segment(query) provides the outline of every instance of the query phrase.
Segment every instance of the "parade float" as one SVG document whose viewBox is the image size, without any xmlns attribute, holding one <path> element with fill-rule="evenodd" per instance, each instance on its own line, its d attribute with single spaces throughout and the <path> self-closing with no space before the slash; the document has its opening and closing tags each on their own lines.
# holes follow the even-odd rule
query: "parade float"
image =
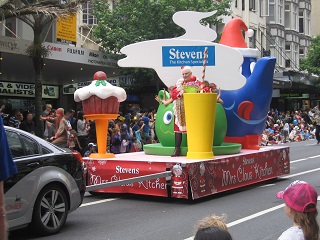
<svg viewBox="0 0 320 240">
<path fill-rule="evenodd" d="M 181 146 L 181 156 L 170 157 L 175 148 L 174 125 L 174 103 L 166 105 L 160 103 L 158 107 L 155 129 L 160 143 L 144 145 L 144 152 L 109 155 L 105 150 L 106 140 L 107 118 L 113 118 L 117 116 L 114 110 L 110 111 L 110 96 L 118 103 L 125 100 L 125 94 L 120 88 L 113 88 L 103 79 L 94 79 L 90 88 L 78 89 L 75 93 L 75 101 L 83 101 L 94 95 L 103 100 L 109 107 L 100 106 L 96 112 L 84 113 L 91 119 L 104 118 L 100 122 L 101 127 L 97 131 L 99 153 L 84 159 L 88 172 L 87 191 L 106 193 L 127 193 L 179 198 L 190 198 L 195 199 L 282 176 L 290 172 L 289 146 L 277 146 L 263 147 L 259 146 L 272 96 L 273 75 L 276 59 L 272 57 L 263 57 L 258 59 L 259 54 L 257 49 L 248 48 L 243 37 L 243 31 L 250 35 L 251 31 L 241 19 L 235 18 L 226 24 L 219 43 L 213 43 L 217 36 L 215 31 L 200 24 L 201 19 L 211 16 L 216 12 L 202 12 L 182 11 L 174 14 L 173 18 L 174 22 L 185 29 L 186 33 L 179 38 L 153 40 L 135 43 L 124 47 L 121 51 L 127 57 L 118 61 L 119 67 L 134 67 L 153 68 L 167 87 L 175 86 L 177 79 L 181 78 L 181 66 L 192 66 L 192 74 L 217 86 L 220 90 L 224 104 L 217 103 L 217 93 L 184 92 L 184 101 L 187 133 L 183 135 Z M 170 94 L 162 89 L 158 94 L 160 101 L 170 98 Z M 107 96 L 100 88 L 108 88 Z M 91 102 L 89 110 L 96 104 Z"/>
</svg>

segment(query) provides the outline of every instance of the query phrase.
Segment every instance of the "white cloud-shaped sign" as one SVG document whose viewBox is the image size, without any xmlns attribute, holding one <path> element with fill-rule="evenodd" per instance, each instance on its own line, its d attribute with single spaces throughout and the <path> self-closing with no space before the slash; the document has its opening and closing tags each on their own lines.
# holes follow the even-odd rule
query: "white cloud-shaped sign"
<svg viewBox="0 0 320 240">
<path fill-rule="evenodd" d="M 134 67 L 151 68 L 155 70 L 162 81 L 167 87 L 174 86 L 179 78 L 181 78 L 181 66 L 191 66 L 193 74 L 200 79 L 202 78 L 204 66 L 203 65 L 205 54 L 204 54 L 206 47 L 208 51 L 205 72 L 205 80 L 215 84 L 223 90 L 235 90 L 240 88 L 246 84 L 246 78 L 240 73 L 239 69 L 243 62 L 243 55 L 237 50 L 224 45 L 219 44 L 208 41 L 208 38 L 212 38 L 217 35 L 212 34 L 213 29 L 205 28 L 209 31 L 203 31 L 203 26 L 196 24 L 194 26 L 198 26 L 200 30 L 192 29 L 192 34 L 189 33 L 191 30 L 183 26 L 186 30 L 186 34 L 179 38 L 167 39 L 159 39 L 135 43 L 124 47 L 120 51 L 128 57 L 118 61 L 119 67 Z M 188 23 L 192 19 L 197 22 L 205 16 L 211 15 L 215 12 L 208 13 L 188 12 L 179 12 L 174 18 L 177 25 L 182 25 L 184 17 Z M 187 37 L 193 39 L 184 39 L 181 37 Z"/>
</svg>

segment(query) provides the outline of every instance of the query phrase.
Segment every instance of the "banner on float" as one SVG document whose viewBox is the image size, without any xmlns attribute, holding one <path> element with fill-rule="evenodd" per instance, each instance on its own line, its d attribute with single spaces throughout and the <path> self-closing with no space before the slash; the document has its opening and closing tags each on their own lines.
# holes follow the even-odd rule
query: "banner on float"
<svg viewBox="0 0 320 240">
<path fill-rule="evenodd" d="M 24 83 L 8 82 L 0 82 L 0 96 L 4 96 L 23 97 L 29 97 L 34 98 L 35 96 L 35 85 L 33 84 Z M 59 86 L 43 85 L 42 86 L 42 98 L 58 99 L 59 97 Z"/>
<path fill-rule="evenodd" d="M 99 184 L 132 178 L 166 171 L 166 162 L 156 162 L 118 161 L 97 159 L 85 158 L 84 157 L 84 161 L 88 169 L 89 178 L 88 179 L 88 185 L 92 185 Z M 168 195 L 166 181 L 166 177 L 160 178 L 133 183 L 128 184 L 121 186 L 114 187 L 97 190 L 94 192 L 127 193 L 138 194 L 156 196 L 160 196 L 167 197 Z"/>
<path fill-rule="evenodd" d="M 162 55 L 163 67 L 189 66 L 204 66 L 204 60 L 206 57 L 206 66 L 215 66 L 215 46 L 162 46 Z M 205 58 L 204 53 L 207 47 L 207 55 Z"/>
<path fill-rule="evenodd" d="M 286 174 L 290 173 L 289 148 L 285 148 L 281 149 L 273 150 L 258 153 L 235 156 L 229 158 L 219 159 L 212 161 L 206 161 L 191 163 L 189 167 L 194 170 L 189 172 L 190 183 L 193 199 L 194 199 L 237 188 L 259 182 L 277 177 Z"/>
</svg>

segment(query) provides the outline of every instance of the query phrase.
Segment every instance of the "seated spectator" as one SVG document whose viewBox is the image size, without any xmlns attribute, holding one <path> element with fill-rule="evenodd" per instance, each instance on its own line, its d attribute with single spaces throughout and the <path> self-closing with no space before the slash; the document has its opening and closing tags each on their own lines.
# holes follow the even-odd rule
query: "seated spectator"
<svg viewBox="0 0 320 240">
<path fill-rule="evenodd" d="M 96 144 L 94 143 L 89 143 L 87 147 L 87 149 L 84 154 L 84 157 L 89 157 L 91 153 L 97 153 L 97 151 Z"/>
<path fill-rule="evenodd" d="M 229 232 L 224 220 L 225 219 L 225 215 L 224 214 L 221 218 L 215 215 L 211 215 L 211 216 L 205 218 L 199 221 L 196 228 L 196 234 L 193 240 L 232 240 L 232 237 Z"/>
</svg>

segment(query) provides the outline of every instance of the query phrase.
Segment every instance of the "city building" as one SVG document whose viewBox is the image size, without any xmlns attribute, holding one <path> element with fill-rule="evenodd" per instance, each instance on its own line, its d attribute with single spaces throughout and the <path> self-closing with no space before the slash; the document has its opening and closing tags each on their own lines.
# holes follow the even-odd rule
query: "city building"
<svg viewBox="0 0 320 240">
<path fill-rule="evenodd" d="M 320 6 L 319 0 L 233 0 L 231 7 L 231 16 L 222 18 L 224 23 L 235 17 L 240 17 L 255 32 L 252 38 L 245 37 L 249 47 L 256 48 L 260 51 L 260 57 L 267 56 L 275 56 L 277 60 L 273 83 L 274 83 L 274 92 L 271 107 L 277 108 L 281 110 L 302 109 L 316 105 L 320 100 L 320 96 L 312 83 L 314 79 L 300 70 L 300 59 L 306 57 L 311 37 L 320 33 L 319 17 L 316 13 Z M 105 71 L 111 84 L 118 85 L 122 82 L 130 85 L 133 81 L 132 77 L 121 75 L 117 63 L 112 56 L 105 54 L 102 47 L 95 43 L 92 32 L 97 22 L 92 13 L 92 5 L 89 0 L 82 8 L 76 17 L 51 23 L 43 33 L 44 46 L 52 53 L 46 58 L 43 73 L 43 104 L 50 103 L 55 107 L 74 108 L 81 107 L 73 101 L 73 91 L 91 82 L 93 74 L 97 71 Z M 33 39 L 33 31 L 28 25 L 15 18 L 4 21 L 0 27 L 0 100 L 12 106 L 32 111 L 34 107 L 34 72 L 32 62 L 25 54 L 26 47 L 31 44 Z M 154 94 L 146 94 L 142 97 L 129 94 L 128 99 L 124 104 L 147 108 L 152 107 Z M 222 32 L 224 24 L 214 27 L 218 33 Z M 112 8 L 113 1 L 108 0 Z M 157 83 L 150 82 L 151 87 Z"/>
<path fill-rule="evenodd" d="M 319 26 L 320 18 L 320 14 L 319 16 L 320 8 L 320 1 L 318 0 L 311 0 L 311 10 L 312 8 L 311 15 L 311 20 L 312 18 L 311 25 L 311 32 L 312 36 L 315 36 L 320 34 L 320 24 Z"/>
<path fill-rule="evenodd" d="M 306 56 L 312 35 L 311 30 L 311 26 L 315 25 L 315 32 L 317 27 L 319 17 L 311 14 L 320 3 L 316 0 L 256 0 L 251 0 L 247 1 L 241 0 L 234 0 L 232 3 L 232 17 L 241 17 L 247 23 L 248 27 L 253 29 L 256 33 L 254 37 L 248 41 L 251 47 L 255 47 L 261 52 L 261 56 L 273 56 L 277 59 L 274 77 L 274 92 L 271 107 L 282 110 L 305 109 L 316 104 L 320 100 L 320 96 L 317 94 L 317 90 L 312 83 L 314 78 L 303 72 L 300 68 L 300 59 Z M 311 19 L 313 15 L 316 19 Z"/>
<path fill-rule="evenodd" d="M 42 33 L 43 40 L 43 44 L 50 52 L 49 56 L 45 58 L 45 64 L 42 75 L 43 81 L 43 105 L 50 103 L 56 108 L 61 107 L 74 109 L 81 107 L 73 101 L 73 94 L 76 89 L 90 83 L 95 72 L 100 71 L 106 72 L 109 82 L 114 85 L 119 85 L 119 81 L 130 81 L 127 76 L 122 76 L 119 71 L 116 60 L 109 55 L 105 54 L 97 44 L 92 39 L 92 29 L 96 23 L 96 19 L 92 16 L 92 6 L 89 1 L 87 4 L 83 4 L 82 9 L 76 16 L 52 22 Z M 17 18 L 4 20 L 0 26 L 0 102 L 6 104 L 10 108 L 16 108 L 24 110 L 34 111 L 34 80 L 35 76 L 32 61 L 26 56 L 25 52 L 27 48 L 33 41 L 33 31 L 31 27 Z"/>
</svg>

